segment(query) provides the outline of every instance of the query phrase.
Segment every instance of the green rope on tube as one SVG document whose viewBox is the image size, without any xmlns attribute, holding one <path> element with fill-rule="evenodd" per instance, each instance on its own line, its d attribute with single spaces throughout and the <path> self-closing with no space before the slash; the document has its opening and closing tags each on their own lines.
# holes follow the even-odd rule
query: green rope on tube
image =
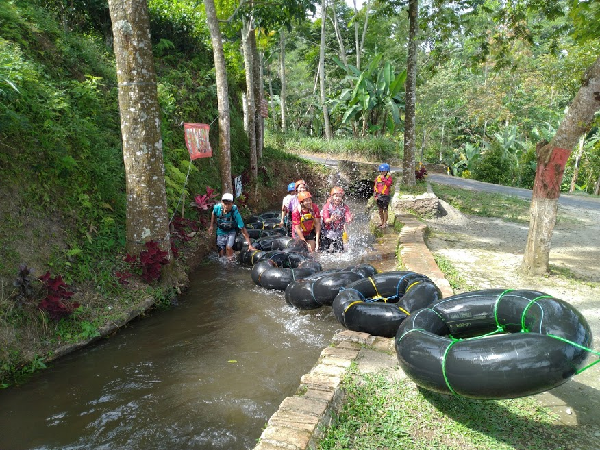
<svg viewBox="0 0 600 450">
<path fill-rule="evenodd" d="M 543 295 L 532 299 L 524 309 L 521 318 L 521 332 L 523 332 L 528 333 L 530 330 L 526 328 L 525 321 L 527 312 L 533 304 L 537 302 L 537 300 L 544 298 L 554 298 L 550 295 Z M 543 308 L 542 310 L 542 315 L 543 313 Z"/>
</svg>

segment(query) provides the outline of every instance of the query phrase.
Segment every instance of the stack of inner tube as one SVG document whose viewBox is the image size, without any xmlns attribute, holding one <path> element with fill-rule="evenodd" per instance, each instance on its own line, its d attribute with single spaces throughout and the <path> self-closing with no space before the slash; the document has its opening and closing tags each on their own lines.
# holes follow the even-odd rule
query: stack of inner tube
<svg viewBox="0 0 600 450">
<path fill-rule="evenodd" d="M 281 228 L 279 226 L 281 219 L 281 213 L 273 211 L 274 212 L 268 212 L 255 216 L 251 216 L 247 219 L 245 224 L 247 229 L 270 229 Z"/>
<path fill-rule="evenodd" d="M 332 305 L 335 316 L 343 326 L 353 331 L 368 333 L 375 336 L 394 337 L 402 321 L 414 311 L 428 306 L 442 297 L 440 290 L 429 278 L 424 275 L 408 271 L 394 271 L 378 274 L 355 282 L 346 286 L 335 298 Z"/>
<path fill-rule="evenodd" d="M 269 259 L 265 259 L 254 264 L 251 274 L 252 279 L 256 284 L 268 289 L 285 290 L 290 283 L 314 274 L 322 270 L 320 263 L 310 260 L 303 261 L 298 264 L 297 268 L 289 268 L 278 266 L 275 260 Z"/>
<path fill-rule="evenodd" d="M 592 339 L 590 328 L 583 316 L 570 304 L 539 291 L 490 289 L 464 293 L 447 298 L 413 314 L 401 324 L 396 335 L 395 346 L 400 365 L 406 374 L 420 387 L 445 394 L 453 394 L 476 399 L 501 399 L 527 396 L 551 389 L 565 382 L 582 367 L 590 350 Z"/>
<path fill-rule="evenodd" d="M 263 238 L 272 237 L 278 237 L 285 236 L 286 232 L 283 228 L 275 228 L 273 229 L 247 229 L 248 234 L 251 240 L 258 240 Z M 233 248 L 234 251 L 239 251 L 243 249 L 247 249 L 247 243 L 245 238 L 242 233 L 237 233 Z"/>
<path fill-rule="evenodd" d="M 362 264 L 341 270 L 333 271 L 329 271 L 317 273 L 302 280 L 297 280 L 289 284 L 285 292 L 285 298 L 287 303 L 296 308 L 306 310 L 319 308 L 324 305 L 331 305 L 339 291 L 353 282 L 376 274 L 376 270 L 373 266 L 366 264 Z"/>
<path fill-rule="evenodd" d="M 307 253 L 303 253 L 290 251 L 273 250 L 269 251 L 257 250 L 251 251 L 246 249 L 240 251 L 238 255 L 238 262 L 244 265 L 252 266 L 260 261 L 267 260 L 271 260 L 279 267 L 292 268 L 296 268 L 304 261 L 310 260 L 311 258 Z"/>
</svg>

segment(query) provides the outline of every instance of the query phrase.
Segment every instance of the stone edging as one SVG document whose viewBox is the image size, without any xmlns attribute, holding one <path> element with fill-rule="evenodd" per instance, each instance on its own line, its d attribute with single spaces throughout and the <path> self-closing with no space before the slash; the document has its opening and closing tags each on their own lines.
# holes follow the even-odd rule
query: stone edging
<svg viewBox="0 0 600 450">
<path fill-rule="evenodd" d="M 322 351 L 318 362 L 309 373 L 302 376 L 299 388 L 294 396 L 288 397 L 281 403 L 278 410 L 269 420 L 254 450 L 296 450 L 315 449 L 317 441 L 321 438 L 323 433 L 330 425 L 334 414 L 340 410 L 344 400 L 344 393 L 340 386 L 343 378 L 349 368 L 359 355 L 361 348 L 365 346 L 371 346 L 379 339 L 388 339 L 375 337 L 365 333 L 359 333 L 346 330 L 338 333 L 334 336 L 332 346 L 326 348 Z"/>
</svg>

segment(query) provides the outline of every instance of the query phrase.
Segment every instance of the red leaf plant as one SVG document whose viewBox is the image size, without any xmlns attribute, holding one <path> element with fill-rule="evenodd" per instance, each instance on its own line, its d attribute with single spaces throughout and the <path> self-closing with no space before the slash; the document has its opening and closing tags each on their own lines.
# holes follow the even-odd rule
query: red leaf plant
<svg viewBox="0 0 600 450">
<path fill-rule="evenodd" d="M 139 259 L 134 255 L 134 256 L 127 254 L 125 261 L 130 263 L 133 266 L 137 266 L 141 268 L 141 276 L 144 281 L 150 283 L 159 279 L 161 275 L 162 266 L 169 262 L 168 256 L 168 252 L 161 250 L 157 242 L 155 241 L 149 241 L 145 243 L 146 250 L 140 252 Z"/>
<path fill-rule="evenodd" d="M 419 168 L 420 169 L 415 170 L 415 175 L 417 180 L 424 180 L 427 175 L 427 170 L 424 165 L 421 164 Z"/>
<path fill-rule="evenodd" d="M 206 185 L 206 194 L 198 195 L 195 196 L 195 207 L 202 211 L 206 211 L 213 207 L 216 202 L 217 194 L 214 189 Z"/>
<path fill-rule="evenodd" d="M 70 287 L 65 283 L 60 275 L 52 278 L 49 271 L 38 279 L 43 283 L 47 293 L 46 297 L 37 305 L 39 309 L 48 313 L 49 317 L 54 320 L 59 320 L 72 314 L 74 310 L 81 305 L 77 302 L 65 302 L 75 294 L 67 289 Z"/>
</svg>

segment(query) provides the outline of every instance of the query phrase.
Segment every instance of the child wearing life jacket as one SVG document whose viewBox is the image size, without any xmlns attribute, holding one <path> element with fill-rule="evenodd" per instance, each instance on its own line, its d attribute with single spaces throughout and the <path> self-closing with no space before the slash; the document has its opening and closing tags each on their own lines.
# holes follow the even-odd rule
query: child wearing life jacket
<svg viewBox="0 0 600 450">
<path fill-rule="evenodd" d="M 344 250 L 343 241 L 343 234 L 346 230 L 346 225 L 353 219 L 349 207 L 344 202 L 344 190 L 338 186 L 334 186 L 331 190 L 329 199 L 322 208 L 322 217 L 323 225 L 321 243 L 321 250 L 336 252 L 340 252 Z"/>
<path fill-rule="evenodd" d="M 292 212 L 292 222 L 295 238 L 307 243 L 309 251 L 313 252 L 319 248 L 319 244 L 321 229 L 321 216 L 318 206 L 312 202 L 312 197 L 309 191 L 298 193 L 297 197 L 300 207 Z"/>
<path fill-rule="evenodd" d="M 294 239 L 296 236 L 295 229 L 292 223 L 292 213 L 301 207 L 296 196 L 301 192 L 309 191 L 306 183 L 302 178 L 294 183 L 295 191 L 295 195 L 290 196 L 286 196 L 282 204 L 282 215 L 286 214 L 289 221 L 289 231 L 291 231 L 291 235 Z M 284 220 L 282 218 L 282 222 L 280 222 L 280 226 L 284 225 L 283 224 Z M 288 188 L 292 186 L 291 182 Z"/>
<path fill-rule="evenodd" d="M 386 228 L 388 217 L 388 208 L 390 201 L 390 192 L 392 184 L 392 178 L 390 174 L 390 166 L 386 163 L 381 163 L 378 168 L 379 174 L 376 178 L 374 184 L 374 196 L 375 196 L 381 222 L 379 226 L 381 228 Z"/>
<path fill-rule="evenodd" d="M 233 196 L 230 192 L 222 195 L 222 201 L 214 205 L 212 210 L 211 221 L 208 234 L 212 234 L 215 222 L 217 226 L 216 238 L 216 242 L 219 253 L 219 256 L 226 256 L 231 259 L 233 256 L 233 247 L 238 229 L 244 236 L 248 245 L 249 250 L 255 250 L 251 243 L 249 235 L 246 229 L 242 218 L 237 206 L 233 204 Z"/>
</svg>

